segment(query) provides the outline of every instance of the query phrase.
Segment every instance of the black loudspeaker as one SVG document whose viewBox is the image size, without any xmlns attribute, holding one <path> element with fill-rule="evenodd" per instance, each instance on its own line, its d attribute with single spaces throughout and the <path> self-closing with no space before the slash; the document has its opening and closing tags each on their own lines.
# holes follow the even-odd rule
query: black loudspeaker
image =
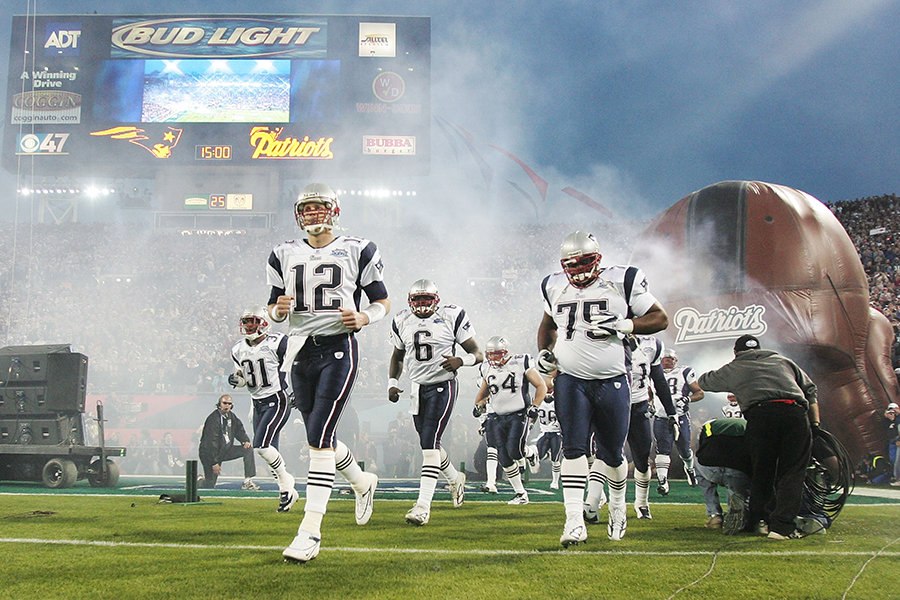
<svg viewBox="0 0 900 600">
<path fill-rule="evenodd" d="M 0 348 L 0 416 L 17 414 L 47 415 L 60 412 L 79 413 L 84 410 L 88 361 L 86 355 L 56 350 L 57 346 L 20 346 Z M 20 352 L 9 352 L 12 348 Z"/>
<path fill-rule="evenodd" d="M 33 417 L 7 418 L 0 419 L 0 444 L 63 446 L 84 445 L 84 435 L 81 415 L 63 415 L 53 419 Z"/>
</svg>

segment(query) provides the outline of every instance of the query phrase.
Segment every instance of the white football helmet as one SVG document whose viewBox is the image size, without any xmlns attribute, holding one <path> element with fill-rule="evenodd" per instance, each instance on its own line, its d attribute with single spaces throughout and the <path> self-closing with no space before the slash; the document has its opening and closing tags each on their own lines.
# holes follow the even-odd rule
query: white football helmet
<svg viewBox="0 0 900 600">
<path fill-rule="evenodd" d="M 576 231 L 566 237 L 561 246 L 561 265 L 569 280 L 570 284 L 575 287 L 582 288 L 589 286 L 598 278 L 601 258 L 598 242 L 592 234 L 581 231 Z"/>
<path fill-rule="evenodd" d="M 484 356 L 491 366 L 498 367 L 502 366 L 508 361 L 510 357 L 508 340 L 502 336 L 493 336 L 486 343 Z"/>
<path fill-rule="evenodd" d="M 413 283 L 409 290 L 408 301 L 409 306 L 412 313 L 421 318 L 427 317 L 433 314 L 439 306 L 440 300 L 438 290 L 435 284 L 427 279 L 420 279 Z"/>
<path fill-rule="evenodd" d="M 297 223 L 303 230 L 313 235 L 318 235 L 327 230 L 331 230 L 337 227 L 340 211 L 339 198 L 332 188 L 322 183 L 312 183 L 302 189 L 294 205 L 294 212 Z M 304 206 L 310 203 L 322 204 L 321 208 L 304 210 Z"/>
<path fill-rule="evenodd" d="M 251 306 L 244 311 L 240 319 L 240 332 L 248 341 L 254 341 L 263 336 L 269 331 L 270 327 L 268 313 L 266 307 L 262 306 Z"/>
<path fill-rule="evenodd" d="M 666 349 L 661 360 L 661 364 L 664 371 L 670 371 L 676 367 L 678 360 L 677 354 L 674 350 L 670 349 Z"/>
</svg>

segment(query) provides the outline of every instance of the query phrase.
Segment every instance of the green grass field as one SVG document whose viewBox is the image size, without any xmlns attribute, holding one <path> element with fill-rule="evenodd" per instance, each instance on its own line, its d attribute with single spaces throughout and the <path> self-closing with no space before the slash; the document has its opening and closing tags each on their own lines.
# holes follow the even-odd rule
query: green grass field
<svg viewBox="0 0 900 600">
<path fill-rule="evenodd" d="M 522 507 L 506 506 L 506 497 L 469 492 L 466 504 L 457 509 L 439 492 L 428 525 L 418 528 L 407 525 L 403 518 L 414 498 L 400 493 L 377 493 L 374 516 L 365 527 L 354 524 L 352 496 L 335 492 L 323 525 L 322 551 L 315 560 L 303 565 L 283 563 L 280 551 L 291 541 L 302 516 L 302 500 L 291 513 L 276 514 L 276 492 L 207 492 L 199 505 L 158 504 L 159 493 L 131 488 L 105 495 L 92 495 L 92 488 L 76 487 L 76 493 L 47 493 L 37 486 L 1 486 L 0 491 L 0 565 L 5 597 L 17 600 L 166 598 L 189 599 L 231 598 L 388 599 L 594 599 L 741 598 L 900 599 L 900 503 L 849 503 L 828 533 L 780 543 L 747 534 L 731 537 L 704 528 L 705 515 L 698 491 L 683 486 L 676 494 L 693 496 L 693 503 L 652 502 L 653 520 L 630 519 L 625 539 L 615 544 L 607 539 L 604 523 L 590 527 L 588 543 L 563 551 L 558 542 L 565 516 L 558 496 L 532 494 L 545 500 Z"/>
</svg>

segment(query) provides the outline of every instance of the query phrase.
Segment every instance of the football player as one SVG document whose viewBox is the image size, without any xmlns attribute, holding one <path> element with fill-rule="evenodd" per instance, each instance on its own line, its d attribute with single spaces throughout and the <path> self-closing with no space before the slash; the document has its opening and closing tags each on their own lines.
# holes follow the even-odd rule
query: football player
<svg viewBox="0 0 900 600">
<path fill-rule="evenodd" d="M 474 337 L 474 330 L 464 309 L 450 304 L 441 306 L 437 287 L 429 279 L 419 279 L 409 288 L 408 307 L 397 314 L 392 321 L 391 338 L 394 347 L 389 368 L 388 399 L 397 403 L 402 392 L 398 381 L 406 364 L 412 389 L 410 410 L 419 439 L 423 457 L 418 500 L 405 517 L 407 522 L 419 526 L 429 522 L 431 505 L 439 474 L 443 474 L 449 483 L 453 506 L 458 507 L 464 503 L 466 475 L 454 467 L 446 451 L 441 445 L 441 438 L 448 425 L 458 392 L 457 371 L 463 366 L 471 366 L 482 362 L 483 356 Z M 456 345 L 460 345 L 465 353 L 461 357 L 455 354 Z"/>
<path fill-rule="evenodd" d="M 670 428 L 677 428 L 676 413 L 661 364 L 661 357 L 663 350 L 662 342 L 653 335 L 638 335 L 631 338 L 632 349 L 631 378 L 631 413 L 627 439 L 630 447 L 634 464 L 635 496 L 634 508 L 638 519 L 652 519 L 649 507 L 649 488 L 651 476 L 650 463 L 650 456 L 653 440 L 651 422 L 654 412 L 651 402 L 654 390 L 664 408 Z M 589 500 L 595 497 L 602 497 L 602 476 L 595 477 L 595 470 L 601 470 L 603 462 L 598 459 L 592 464 L 589 482 L 588 502 L 584 509 L 586 522 L 599 522 L 599 503 L 595 504 Z M 590 488 L 598 480 L 601 486 L 600 494 L 592 494 Z"/>
<path fill-rule="evenodd" d="M 275 247 L 267 262 L 267 281 L 270 286 L 269 313 L 274 322 L 289 322 L 289 339 L 283 367 L 290 368 L 294 405 L 301 412 L 310 448 L 304 515 L 297 535 L 283 554 L 287 560 L 301 562 L 312 560 L 319 553 L 321 524 L 333 486 L 336 470 L 345 477 L 356 494 L 355 518 L 359 525 L 367 523 L 371 515 L 378 477 L 362 470 L 346 445 L 336 439 L 336 429 L 353 387 L 359 363 L 357 332 L 383 318 L 391 307 L 383 280 L 381 256 L 375 244 L 367 239 L 335 234 L 340 213 L 340 203 L 337 195 L 328 185 L 313 183 L 303 188 L 294 204 L 294 214 L 297 224 L 307 235 L 306 239 L 287 241 Z M 360 311 L 362 293 L 370 303 Z"/>
<path fill-rule="evenodd" d="M 539 459 L 549 458 L 551 465 L 552 477 L 550 489 L 559 490 L 559 484 L 562 454 L 562 440 L 559 425 L 557 420 L 553 393 L 549 389 L 538 409 L 537 423 L 539 428 L 539 437 L 534 441 Z"/>
<path fill-rule="evenodd" d="M 736 396 L 732 393 L 728 393 L 726 399 L 727 397 L 728 404 L 722 407 L 722 411 L 724 418 L 734 418 L 738 419 L 743 418 L 741 410 Z"/>
<path fill-rule="evenodd" d="M 673 349 L 666 349 L 661 362 L 669 390 L 675 406 L 679 432 L 677 439 L 668 416 L 662 416 L 663 407 L 657 394 L 657 415 L 653 425 L 656 448 L 655 464 L 658 482 L 657 492 L 665 497 L 669 492 L 668 474 L 673 448 L 677 451 L 684 465 L 689 485 L 695 488 L 698 484 L 694 467 L 694 459 L 691 447 L 691 426 L 689 404 L 703 399 L 704 393 L 697 383 L 697 377 L 693 369 L 688 366 L 677 367 L 679 358 Z"/>
<path fill-rule="evenodd" d="M 232 347 L 232 355 L 235 371 L 227 379 L 234 388 L 247 386 L 253 403 L 253 425 L 254 431 L 253 446 L 258 454 L 269 466 L 278 484 L 280 495 L 279 512 L 288 512 L 299 497 L 293 476 L 287 471 L 283 458 L 278 449 L 279 434 L 289 418 L 291 409 L 289 402 L 291 395 L 286 373 L 281 368 L 287 348 L 288 338 L 281 332 L 270 332 L 269 316 L 265 306 L 253 306 L 246 309 L 240 317 L 239 328 L 243 338 Z"/>
<path fill-rule="evenodd" d="M 507 504 L 514 505 L 524 505 L 529 503 L 528 494 L 523 485 L 519 461 L 525 456 L 526 439 L 531 421 L 538 417 L 538 410 L 546 394 L 547 387 L 542 376 L 533 365 L 533 358 L 526 354 L 512 355 L 509 351 L 509 342 L 502 336 L 492 336 L 485 345 L 485 361 L 481 366 L 482 384 L 475 401 L 474 416 L 479 417 L 485 410 L 489 401 L 494 413 L 486 422 L 486 434 L 489 447 L 497 448 L 499 462 L 516 494 Z M 530 387 L 535 388 L 533 401 L 531 395 Z"/>
<path fill-rule="evenodd" d="M 538 330 L 539 366 L 546 375 L 558 370 L 554 386 L 556 411 L 563 438 L 563 456 L 561 475 L 566 521 L 560 541 L 564 548 L 583 542 L 587 537 L 583 513 L 583 501 L 589 469 L 588 460 L 591 425 L 598 433 L 598 456 L 605 464 L 605 475 L 610 484 L 610 516 L 607 530 L 609 539 L 622 540 L 627 525 L 625 491 L 628 466 L 624 459 L 624 446 L 628 431 L 631 405 L 628 362 L 624 337 L 631 333 L 649 334 L 664 330 L 669 322 L 666 312 L 650 291 L 643 271 L 633 266 L 602 267 L 599 245 L 593 234 L 577 231 L 566 237 L 561 246 L 561 271 L 548 275 L 542 282 L 544 314 Z"/>
</svg>

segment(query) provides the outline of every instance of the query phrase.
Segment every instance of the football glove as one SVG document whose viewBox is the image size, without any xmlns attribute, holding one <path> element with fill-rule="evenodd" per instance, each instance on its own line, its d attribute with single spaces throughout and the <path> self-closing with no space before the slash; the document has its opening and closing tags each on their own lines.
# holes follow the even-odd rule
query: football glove
<svg viewBox="0 0 900 600">
<path fill-rule="evenodd" d="M 236 373 L 232 373 L 228 378 L 228 382 L 233 388 L 242 387 L 246 385 L 246 380 L 240 375 Z"/>
<path fill-rule="evenodd" d="M 617 319 L 616 315 L 606 312 L 604 312 L 591 319 L 592 330 L 591 331 L 595 338 L 600 339 L 605 339 L 618 334 L 615 326 Z"/>
<path fill-rule="evenodd" d="M 486 411 L 486 407 L 485 405 L 481 405 L 475 404 L 473 408 L 473 415 L 475 418 L 479 418 Z"/>
<path fill-rule="evenodd" d="M 680 429 L 678 419 L 678 417 L 674 415 L 668 415 L 668 422 L 673 432 L 674 441 L 678 441 L 680 437 Z"/>
<path fill-rule="evenodd" d="M 557 361 L 554 355 L 550 350 L 543 349 L 539 351 L 538 360 L 538 371 L 544 375 L 549 375 L 557 370 Z"/>
<path fill-rule="evenodd" d="M 527 418 L 535 420 L 538 418 L 539 412 L 539 408 L 531 404 L 526 411 Z"/>
</svg>

